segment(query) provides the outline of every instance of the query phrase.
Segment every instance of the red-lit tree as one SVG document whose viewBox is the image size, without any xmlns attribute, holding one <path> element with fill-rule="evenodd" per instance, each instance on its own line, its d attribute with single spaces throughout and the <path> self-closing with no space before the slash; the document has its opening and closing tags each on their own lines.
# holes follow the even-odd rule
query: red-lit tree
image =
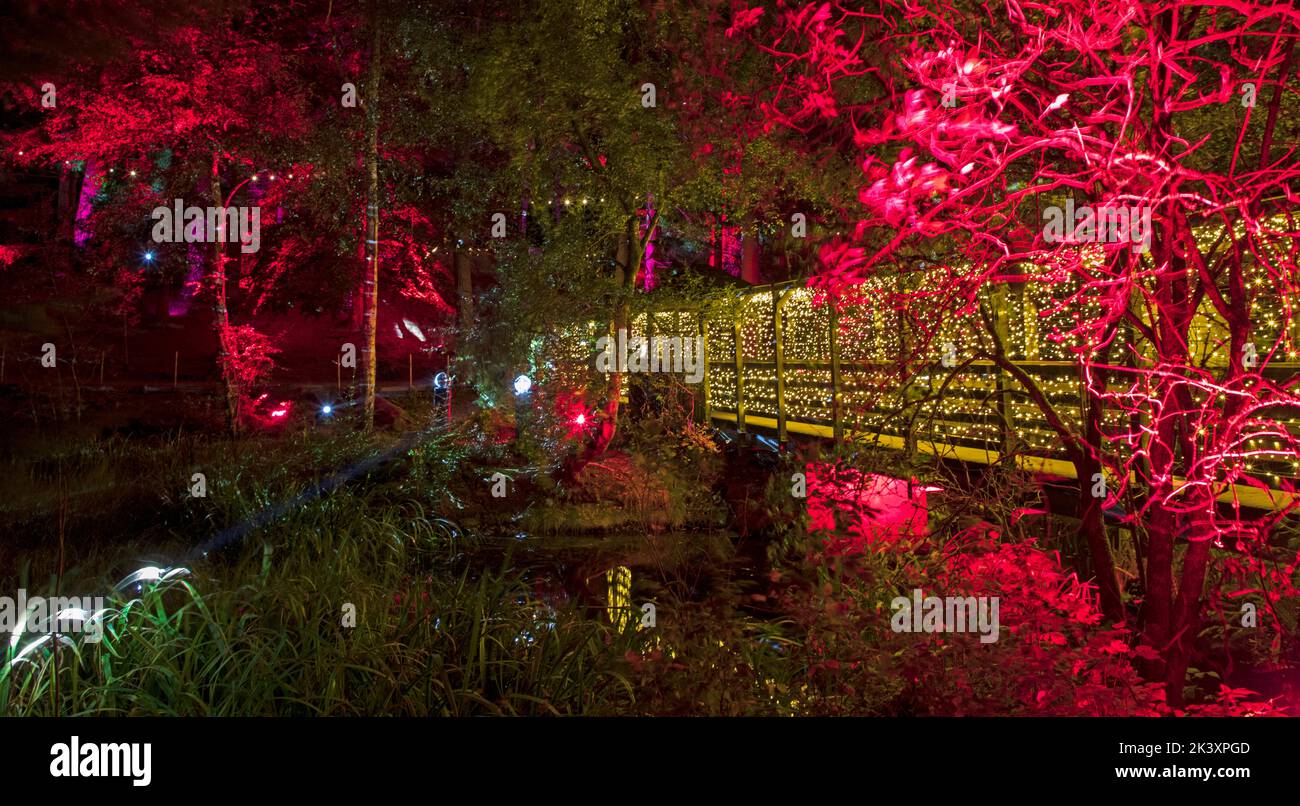
<svg viewBox="0 0 1300 806">
<path fill-rule="evenodd" d="M 241 33 L 219 17 L 206 27 L 182 27 L 159 34 L 155 41 L 135 41 L 130 55 L 103 65 L 71 63 L 57 80 L 57 102 L 36 128 L 16 134 L 9 144 L 15 159 L 24 165 L 68 161 L 103 166 L 114 165 L 132 180 L 116 195 L 115 204 L 136 206 L 140 221 L 147 221 L 151 209 L 182 197 L 186 205 L 223 207 L 232 202 L 234 193 L 247 186 L 267 155 L 267 137 L 260 132 L 269 114 L 276 120 L 275 137 L 292 138 L 302 134 L 305 123 L 298 83 L 291 75 L 287 53 L 257 36 L 255 28 Z M 248 325 L 232 324 L 228 302 L 227 267 L 231 245 L 210 237 L 210 269 L 205 286 L 211 294 L 228 421 L 238 429 L 244 386 L 268 364 L 267 341 Z"/>
<path fill-rule="evenodd" d="M 918 346 L 910 359 L 932 362 L 940 323 L 978 323 L 990 288 L 1043 288 L 1068 322 L 1047 335 L 1070 348 L 1086 391 L 1082 422 L 1062 418 L 1030 376 L 1018 369 L 993 327 L 971 342 L 974 356 L 998 363 L 1042 410 L 1080 474 L 1085 518 L 1100 524 L 1100 509 L 1122 502 L 1144 548 L 1142 631 L 1172 706 L 1182 705 L 1185 674 L 1201 620 L 1207 570 L 1220 548 L 1238 549 L 1270 586 L 1266 608 L 1293 591 L 1294 557 L 1273 568 L 1269 534 L 1292 498 L 1275 494 L 1279 513 L 1259 518 L 1245 510 L 1238 489 L 1268 490 L 1256 465 L 1270 460 L 1295 463 L 1297 440 L 1285 422 L 1300 410 L 1296 375 L 1269 368 L 1296 356 L 1292 315 L 1300 282 L 1295 115 L 1300 14 L 1290 3 L 1205 1 L 887 2 L 863 12 L 828 3 L 781 5 L 764 20 L 758 10 L 739 9 L 735 19 L 778 64 L 782 83 L 765 108 L 772 122 L 796 129 L 834 126 L 853 133 L 864 175 L 859 195 L 863 210 L 853 234 L 825 247 L 823 284 L 832 291 L 887 276 L 893 290 L 880 298 L 907 318 Z M 847 88 L 875 82 L 888 100 L 885 111 L 863 107 Z M 1114 209 L 1113 225 L 1068 218 L 1075 206 Z M 1097 569 L 1115 617 L 1118 589 L 1108 562 Z M 1110 478 L 1103 499 L 1089 495 L 1096 472 Z M 1093 536 L 1093 557 L 1109 555 L 1100 529 Z M 1285 471 L 1273 485 L 1289 488 Z"/>
</svg>

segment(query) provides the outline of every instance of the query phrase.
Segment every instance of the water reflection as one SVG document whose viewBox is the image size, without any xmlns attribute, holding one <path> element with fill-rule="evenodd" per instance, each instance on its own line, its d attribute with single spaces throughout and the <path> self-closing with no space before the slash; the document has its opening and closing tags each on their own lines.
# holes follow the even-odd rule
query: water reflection
<svg viewBox="0 0 1300 806">
<path fill-rule="evenodd" d="M 513 534 L 484 538 L 477 547 L 463 557 L 473 568 L 517 573 L 532 591 L 528 598 L 539 607 L 539 620 L 553 622 L 555 611 L 569 606 L 622 630 L 650 627 L 661 612 L 689 602 L 712 602 L 745 608 L 753 602 L 748 595 L 757 589 L 761 563 L 753 558 L 762 554 L 762 544 L 737 543 L 733 534 L 679 533 L 556 538 L 523 536 Z"/>
</svg>

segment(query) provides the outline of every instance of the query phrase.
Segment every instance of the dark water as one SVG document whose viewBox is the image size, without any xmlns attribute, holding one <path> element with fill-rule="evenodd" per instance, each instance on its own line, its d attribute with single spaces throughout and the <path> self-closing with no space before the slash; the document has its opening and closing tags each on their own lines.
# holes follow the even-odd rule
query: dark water
<svg viewBox="0 0 1300 806">
<path fill-rule="evenodd" d="M 609 608 L 655 604 L 657 608 L 677 606 L 686 603 L 710 603 L 732 607 L 758 615 L 751 594 L 759 590 L 765 570 L 762 544 L 753 539 L 742 539 L 730 533 L 681 533 L 534 537 L 523 533 L 483 537 L 463 557 L 472 570 L 516 573 L 532 587 L 535 599 L 553 607 L 573 606 L 595 618 L 609 617 Z"/>
</svg>

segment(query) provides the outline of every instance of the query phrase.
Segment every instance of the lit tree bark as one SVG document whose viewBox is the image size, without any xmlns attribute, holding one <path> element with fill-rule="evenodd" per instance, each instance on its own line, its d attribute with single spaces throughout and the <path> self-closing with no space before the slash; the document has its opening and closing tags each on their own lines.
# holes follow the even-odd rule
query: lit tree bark
<svg viewBox="0 0 1300 806">
<path fill-rule="evenodd" d="M 364 323 L 363 348 L 363 422 L 366 430 L 374 427 L 376 383 L 378 290 L 379 278 L 379 211 L 380 207 L 377 152 L 378 136 L 379 55 L 380 41 L 378 3 L 371 0 L 369 7 L 372 41 L 371 58 L 366 85 L 366 138 L 367 204 L 365 220 L 366 259 L 363 286 Z"/>
<path fill-rule="evenodd" d="M 473 297 L 472 274 L 473 266 L 469 256 L 460 250 L 456 250 L 453 258 L 455 269 L 457 288 L 459 321 L 462 334 L 468 331 L 472 327 L 474 316 L 474 302 Z"/>
<path fill-rule="evenodd" d="M 760 267 L 760 252 L 757 222 L 752 222 L 743 231 L 741 270 L 741 280 L 754 286 L 762 283 L 762 277 Z"/>
<path fill-rule="evenodd" d="M 628 329 L 630 320 L 629 296 L 633 293 L 635 280 L 639 273 L 645 258 L 646 247 L 652 238 L 658 223 L 658 213 L 652 215 L 644 233 L 638 233 L 639 219 L 634 215 L 628 217 L 624 234 L 620 238 L 616 256 L 615 282 L 618 289 L 611 324 L 611 338 L 617 339 L 618 331 Z M 595 441 L 587 455 L 594 456 L 606 450 L 613 440 L 617 431 L 617 421 L 623 389 L 623 374 L 617 370 L 611 373 L 607 387 L 603 418 Z"/>
<path fill-rule="evenodd" d="M 630 279 L 636 276 L 635 267 L 628 265 L 632 259 L 632 230 L 633 224 L 629 223 L 625 234 L 619 240 L 616 257 L 615 279 L 618 297 L 615 302 L 612 320 L 610 337 L 618 344 L 618 335 L 621 330 L 627 330 L 629 322 L 629 308 L 627 296 Z M 590 453 L 595 456 L 607 449 L 615 437 L 622 393 L 623 379 L 619 364 L 622 359 L 619 354 L 607 385 L 603 419 L 595 442 Z"/>
<path fill-rule="evenodd" d="M 1079 483 L 1079 496 L 1080 534 L 1087 544 L 1099 590 L 1099 598 L 1104 615 L 1112 621 L 1123 622 L 1125 618 L 1122 596 L 1114 563 L 1106 533 L 1103 511 L 1104 499 L 1093 496 L 1091 479 L 1103 470 L 1095 452 L 1099 452 L 1103 442 L 1102 429 L 1102 406 L 1095 400 L 1085 396 L 1083 400 L 1084 430 L 1082 442 L 1085 448 L 1075 462 Z"/>
<path fill-rule="evenodd" d="M 224 395 L 227 425 L 233 435 L 241 431 L 240 414 L 240 389 L 236 363 L 238 359 L 237 346 L 234 342 L 229 320 L 225 264 L 224 243 L 212 233 L 206 233 L 212 241 L 214 300 L 214 327 L 218 340 L 218 360 Z M 224 206 L 219 171 L 219 151 L 213 150 L 209 187 L 210 204 L 219 209 Z"/>
</svg>

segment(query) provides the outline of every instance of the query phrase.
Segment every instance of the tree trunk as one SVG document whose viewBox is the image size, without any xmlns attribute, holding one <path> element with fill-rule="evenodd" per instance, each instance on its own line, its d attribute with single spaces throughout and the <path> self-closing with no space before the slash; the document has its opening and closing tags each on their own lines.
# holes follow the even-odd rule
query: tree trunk
<svg viewBox="0 0 1300 806">
<path fill-rule="evenodd" d="M 762 276 L 760 266 L 760 251 L 758 233 L 758 227 L 756 223 L 751 223 L 743 232 L 742 239 L 741 280 L 752 285 L 762 285 Z"/>
<path fill-rule="evenodd" d="M 212 248 L 214 292 L 214 327 L 218 340 L 219 353 L 218 357 L 220 374 L 224 391 L 227 426 L 233 435 L 241 431 L 240 412 L 241 393 L 237 371 L 238 351 L 234 342 L 229 320 L 225 266 L 224 243 L 212 233 L 205 233 L 212 241 Z M 213 150 L 209 189 L 210 204 L 218 208 L 224 207 L 219 171 L 219 151 Z"/>
<path fill-rule="evenodd" d="M 1101 607 L 1106 619 L 1122 623 L 1125 619 L 1122 595 L 1105 529 L 1103 509 L 1104 499 L 1092 496 L 1091 481 L 1103 468 L 1098 458 L 1102 444 L 1102 404 L 1099 397 L 1089 396 L 1086 389 L 1082 396 L 1084 423 L 1082 466 L 1077 468 L 1079 477 L 1080 533 L 1085 540 L 1092 560 L 1094 574 L 1098 582 Z"/>
<path fill-rule="evenodd" d="M 371 0 L 369 10 L 372 40 L 372 49 L 365 94 L 367 147 L 366 152 L 367 192 L 367 204 L 365 220 L 366 261 L 363 286 L 364 324 L 363 347 L 363 424 L 366 429 L 373 428 L 375 411 L 377 343 L 377 319 L 379 268 L 379 250 L 378 235 L 380 206 L 377 155 L 380 32 L 377 3 Z"/>
<path fill-rule="evenodd" d="M 472 327 L 474 316 L 474 307 L 472 277 L 473 266 L 468 255 L 458 249 L 453 255 L 457 287 L 459 321 L 462 335 Z"/>
<path fill-rule="evenodd" d="M 1105 530 L 1102 506 L 1104 499 L 1093 497 L 1090 481 L 1094 474 L 1100 471 L 1100 464 L 1091 458 L 1084 460 L 1080 475 L 1079 493 L 1080 521 L 1079 532 L 1086 542 L 1093 565 L 1094 574 L 1098 583 L 1101 609 L 1108 620 L 1122 623 L 1126 617 L 1113 559 Z"/>
<path fill-rule="evenodd" d="M 1200 605 L 1208 548 L 1204 543 L 1191 542 L 1184 558 L 1184 574 L 1175 604 L 1174 571 L 1176 543 L 1185 525 L 1180 514 L 1163 503 L 1173 489 L 1174 480 L 1194 454 L 1188 432 L 1193 406 L 1189 406 L 1183 380 L 1172 377 L 1160 377 L 1154 390 L 1159 399 L 1149 446 L 1150 487 L 1147 502 L 1149 542 L 1146 597 L 1143 606 L 1143 641 L 1161 654 L 1161 662 L 1146 665 L 1148 674 L 1166 683 L 1166 703 L 1175 708 L 1183 706 L 1183 685 Z M 1160 361 L 1167 366 L 1186 366 L 1190 327 L 1197 305 L 1188 288 L 1186 257 L 1177 250 L 1181 226 L 1186 224 L 1171 200 L 1151 242 L 1151 258 L 1154 266 L 1167 267 L 1168 277 L 1158 281 L 1154 295 L 1153 345 Z M 1175 141 L 1172 115 L 1166 95 L 1177 82 L 1163 65 L 1151 77 L 1153 122 L 1148 137 L 1154 154 L 1166 155 Z M 1161 13 L 1151 33 L 1159 46 L 1167 46 L 1178 23 L 1177 11 Z"/>
<path fill-rule="evenodd" d="M 1173 609 L 1173 625 L 1176 631 L 1166 656 L 1166 695 L 1168 704 L 1179 709 L 1184 703 L 1183 689 L 1194 643 L 1200 628 L 1202 596 L 1210 553 L 1210 537 L 1206 536 L 1190 541 L 1183 559 L 1183 568 L 1176 602 Z"/>
<path fill-rule="evenodd" d="M 628 231 L 620 239 L 617 251 L 615 277 L 618 296 L 615 302 L 611 326 L 611 337 L 617 346 L 619 332 L 628 329 L 629 319 L 629 306 L 625 296 L 627 277 L 635 277 L 635 268 L 630 264 L 633 260 L 633 236 L 629 225 Z M 598 455 L 608 448 L 616 434 L 623 380 L 619 364 L 622 360 L 622 355 L 616 355 L 616 363 L 607 385 L 604 413 L 598 434 L 590 454 Z"/>
</svg>

